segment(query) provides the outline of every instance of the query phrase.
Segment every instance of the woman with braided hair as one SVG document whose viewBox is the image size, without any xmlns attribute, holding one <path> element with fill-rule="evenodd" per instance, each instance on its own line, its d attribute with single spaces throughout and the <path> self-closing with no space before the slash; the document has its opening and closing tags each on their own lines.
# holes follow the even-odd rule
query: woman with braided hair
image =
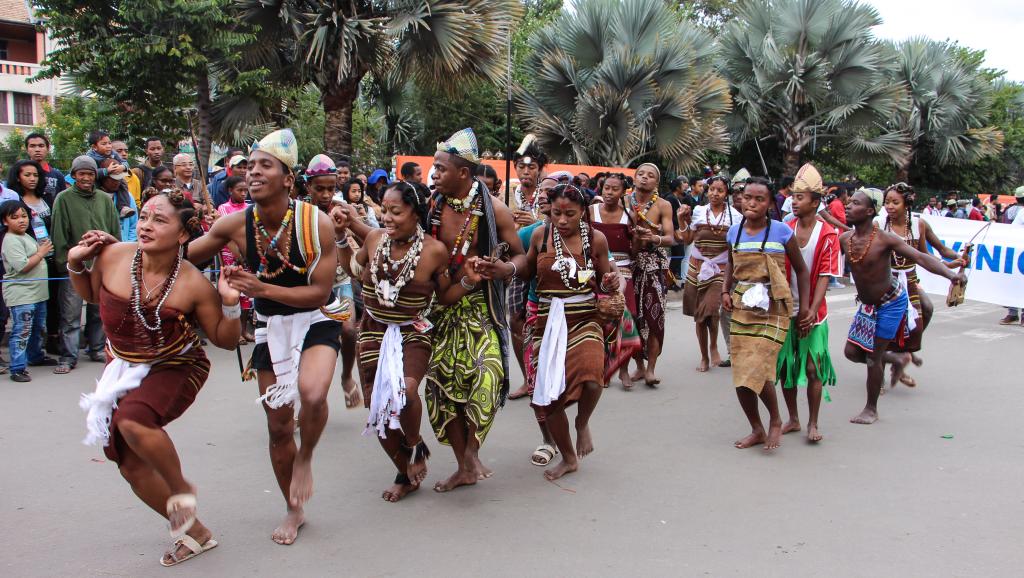
<svg viewBox="0 0 1024 578">
<path fill-rule="evenodd" d="M 209 529 L 197 520 L 196 488 L 183 477 L 177 451 L 163 427 L 184 413 L 196 397 L 208 377 L 210 365 L 195 329 L 199 325 L 214 345 L 231 350 L 237 345 L 240 331 L 239 292 L 229 287 L 223 276 L 216 289 L 186 258 L 188 243 L 203 231 L 194 207 L 181 192 L 156 193 L 150 188 L 139 217 L 136 242 L 118 243 L 110 234 L 91 230 L 69 251 L 67 267 L 74 289 L 89 303 L 98 303 L 103 327 L 108 339 L 106 350 L 108 362 L 92 394 L 83 394 L 80 405 L 88 412 L 86 444 L 103 444 L 106 457 L 115 462 L 139 499 L 169 521 L 174 544 L 161 559 L 161 565 L 172 566 L 217 546 Z"/>
<path fill-rule="evenodd" d="M 430 453 L 420 433 L 422 403 L 418 394 L 419 386 L 429 366 L 432 342 L 431 326 L 425 317 L 438 286 L 450 287 L 450 282 L 444 275 L 448 254 L 443 243 L 424 233 L 424 227 L 429 206 L 429 192 L 400 181 L 387 188 L 381 199 L 382 228 L 372 230 L 366 237 L 355 258 L 362 284 L 364 311 L 358 335 L 357 349 L 364 404 L 370 411 L 365 433 L 375 435 L 398 471 L 394 484 L 382 493 L 383 500 L 394 502 L 417 490 L 427 474 L 426 462 Z M 344 262 L 350 260 L 351 248 L 342 247 L 339 255 Z"/>
<path fill-rule="evenodd" d="M 924 331 L 930 322 L 934 308 L 926 293 L 920 289 L 915 262 L 892 253 L 892 271 L 909 297 L 907 324 L 910 333 L 905 339 L 892 341 L 889 346 L 890 350 L 901 354 L 900 361 L 892 364 L 890 386 L 895 386 L 898 381 L 910 387 L 915 387 L 917 382 L 903 371 L 911 362 L 918 366 L 923 362 L 915 353 L 920 351 Z M 946 265 L 951 269 L 958 269 L 963 262 L 955 251 L 943 245 L 926 221 L 912 216 L 911 210 L 914 198 L 914 188 L 901 181 L 887 188 L 884 195 L 885 215 L 880 215 L 875 219 L 880 229 L 890 232 L 902 238 L 912 247 L 921 252 L 927 252 L 929 245 L 947 260 Z"/>
<path fill-rule="evenodd" d="M 534 352 L 531 361 L 536 367 L 536 383 L 531 402 L 536 411 L 542 412 L 549 431 L 562 455 L 561 463 L 543 473 L 548 480 L 555 480 L 578 469 L 578 460 L 594 450 L 588 423 L 603 390 L 605 356 L 603 330 L 597 311 L 596 292 L 611 293 L 619 291 L 619 278 L 609 259 L 608 243 L 603 234 L 589 224 L 587 196 L 574 185 L 563 184 L 549 191 L 550 213 L 549 225 L 534 230 L 528 251 L 526 273 L 530 277 L 537 275 L 538 318 L 534 336 Z M 578 442 L 573 446 L 565 407 L 578 402 L 578 412 L 575 422 Z"/>
</svg>

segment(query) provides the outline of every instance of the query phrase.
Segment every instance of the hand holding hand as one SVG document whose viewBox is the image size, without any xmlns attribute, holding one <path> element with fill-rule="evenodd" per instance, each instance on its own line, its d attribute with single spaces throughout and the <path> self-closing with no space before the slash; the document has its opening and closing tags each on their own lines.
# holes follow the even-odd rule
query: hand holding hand
<svg viewBox="0 0 1024 578">
<path fill-rule="evenodd" d="M 619 276 L 615 271 L 604 273 L 599 289 L 610 293 L 618 291 L 620 289 L 619 280 Z"/>
<path fill-rule="evenodd" d="M 474 268 L 483 280 L 506 279 L 511 273 L 511 266 L 507 262 L 495 259 L 491 257 L 475 257 Z"/>
<path fill-rule="evenodd" d="M 733 310 L 733 304 L 731 294 L 727 292 L 722 294 L 722 298 L 721 303 L 723 311 L 724 310 L 731 313 Z"/>
<path fill-rule="evenodd" d="M 259 297 L 265 285 L 258 279 L 256 275 L 238 267 L 229 267 L 225 273 L 226 281 L 230 288 L 252 297 Z"/>
<path fill-rule="evenodd" d="M 467 284 L 478 285 L 484 278 L 479 269 L 478 266 L 480 258 L 475 256 L 469 258 L 462 266 L 460 270 L 461 276 L 465 278 Z"/>
<path fill-rule="evenodd" d="M 234 271 L 240 267 L 234 265 L 229 265 L 222 268 L 221 274 L 218 281 L 217 288 L 224 305 L 231 306 L 238 304 L 240 299 L 240 291 L 231 287 L 228 281 Z"/>
</svg>

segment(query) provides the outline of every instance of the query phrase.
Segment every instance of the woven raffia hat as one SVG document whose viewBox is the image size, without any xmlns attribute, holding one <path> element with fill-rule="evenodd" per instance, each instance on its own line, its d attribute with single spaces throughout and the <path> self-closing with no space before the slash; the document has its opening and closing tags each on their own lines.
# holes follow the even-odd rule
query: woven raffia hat
<svg viewBox="0 0 1024 578">
<path fill-rule="evenodd" d="M 278 159 L 290 170 L 298 163 L 298 148 L 296 139 L 292 131 L 286 128 L 275 131 L 269 134 L 260 141 L 253 144 L 250 151 L 250 155 L 256 151 L 260 151 L 265 152 Z"/>
<path fill-rule="evenodd" d="M 460 157 L 469 162 L 475 164 L 479 164 L 480 160 L 477 140 L 474 131 L 470 128 L 465 128 L 455 133 L 445 141 L 437 143 L 437 151 L 446 153 Z"/>
<path fill-rule="evenodd" d="M 794 178 L 794 182 L 790 189 L 792 193 L 811 193 L 824 194 L 824 189 L 823 180 L 820 174 L 812 164 L 808 163 L 800 168 Z"/>
</svg>

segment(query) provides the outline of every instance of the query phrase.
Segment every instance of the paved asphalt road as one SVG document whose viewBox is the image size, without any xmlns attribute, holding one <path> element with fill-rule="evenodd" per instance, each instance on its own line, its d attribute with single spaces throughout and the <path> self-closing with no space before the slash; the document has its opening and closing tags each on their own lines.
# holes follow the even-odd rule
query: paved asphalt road
<svg viewBox="0 0 1024 578">
<path fill-rule="evenodd" d="M 0 383 L 0 541 L 2 576 L 563 576 L 1020 576 L 1024 522 L 1022 439 L 1017 428 L 1021 416 L 1020 372 L 1024 328 L 997 326 L 1003 310 L 980 302 L 939 311 L 925 339 L 924 366 L 912 372 L 920 384 L 914 391 L 902 386 L 880 400 L 881 422 L 867 427 L 846 421 L 863 407 L 865 371 L 841 358 L 842 344 L 855 306 L 849 289 L 832 294 L 831 343 L 840 381 L 822 412 L 823 442 L 815 447 L 792 433 L 775 454 L 732 448 L 732 442 L 748 431 L 726 369 L 696 375 L 697 354 L 692 322 L 682 317 L 677 301 L 669 312 L 667 351 L 659 368 L 665 382 L 659 389 L 607 389 L 592 422 L 596 449 L 578 472 L 553 485 L 527 459 L 538 440 L 526 400 L 512 402 L 501 412 L 481 454 L 496 476 L 475 486 L 441 496 L 427 489 L 396 505 L 383 502 L 379 495 L 395 474 L 373 438 L 361 436 L 365 412 L 345 410 L 340 386 L 331 390 L 332 413 L 314 463 L 316 494 L 307 508 L 308 522 L 295 545 L 283 548 L 269 539 L 284 509 L 266 454 L 265 422 L 252 384 L 240 384 L 233 353 L 214 350 L 214 372 L 194 406 L 168 429 L 182 456 L 186 476 L 200 488 L 200 514 L 220 542 L 220 547 L 175 569 L 161 569 L 157 560 L 169 542 L 162 520 L 143 506 L 98 449 L 83 446 L 84 416 L 76 404 L 79 393 L 90 389 L 102 366 L 86 361 L 65 378 L 38 371 L 32 384 Z M 435 444 L 427 488 L 455 468 L 450 451 Z"/>
</svg>

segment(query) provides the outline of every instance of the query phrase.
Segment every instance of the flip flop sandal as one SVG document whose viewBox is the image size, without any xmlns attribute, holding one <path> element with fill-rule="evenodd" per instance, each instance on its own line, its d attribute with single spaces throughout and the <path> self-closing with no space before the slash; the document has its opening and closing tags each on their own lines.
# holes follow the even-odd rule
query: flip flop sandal
<svg viewBox="0 0 1024 578">
<path fill-rule="evenodd" d="M 70 373 L 75 367 L 71 365 L 66 363 L 60 363 L 54 368 L 53 373 L 55 374 L 62 375 Z"/>
<path fill-rule="evenodd" d="M 555 455 L 557 455 L 557 449 L 547 444 L 540 444 L 531 457 L 531 463 L 536 466 L 541 467 L 548 465 Z"/>
<path fill-rule="evenodd" d="M 166 511 L 169 517 L 173 514 L 184 509 L 191 509 L 192 513 L 184 521 L 179 527 L 170 527 L 170 533 L 173 538 L 184 537 L 184 534 L 194 525 L 196 518 L 197 500 L 195 494 L 186 493 L 184 494 L 176 494 L 169 497 L 166 504 Z"/>
<path fill-rule="evenodd" d="M 916 380 L 907 374 L 903 374 L 900 378 L 899 381 L 908 387 L 912 388 L 917 386 Z"/>
<path fill-rule="evenodd" d="M 345 391 L 343 387 L 345 401 L 346 409 L 358 409 L 362 404 L 362 399 L 358 384 L 350 391 Z"/>
<path fill-rule="evenodd" d="M 170 567 L 181 563 L 197 556 L 218 546 L 218 542 L 212 538 L 208 539 L 205 543 L 201 545 L 193 538 L 187 535 L 183 535 L 174 542 L 172 549 L 163 556 L 160 561 L 161 565 L 165 567 Z M 184 556 L 178 559 L 177 553 L 181 546 L 185 546 L 190 552 Z"/>
</svg>

